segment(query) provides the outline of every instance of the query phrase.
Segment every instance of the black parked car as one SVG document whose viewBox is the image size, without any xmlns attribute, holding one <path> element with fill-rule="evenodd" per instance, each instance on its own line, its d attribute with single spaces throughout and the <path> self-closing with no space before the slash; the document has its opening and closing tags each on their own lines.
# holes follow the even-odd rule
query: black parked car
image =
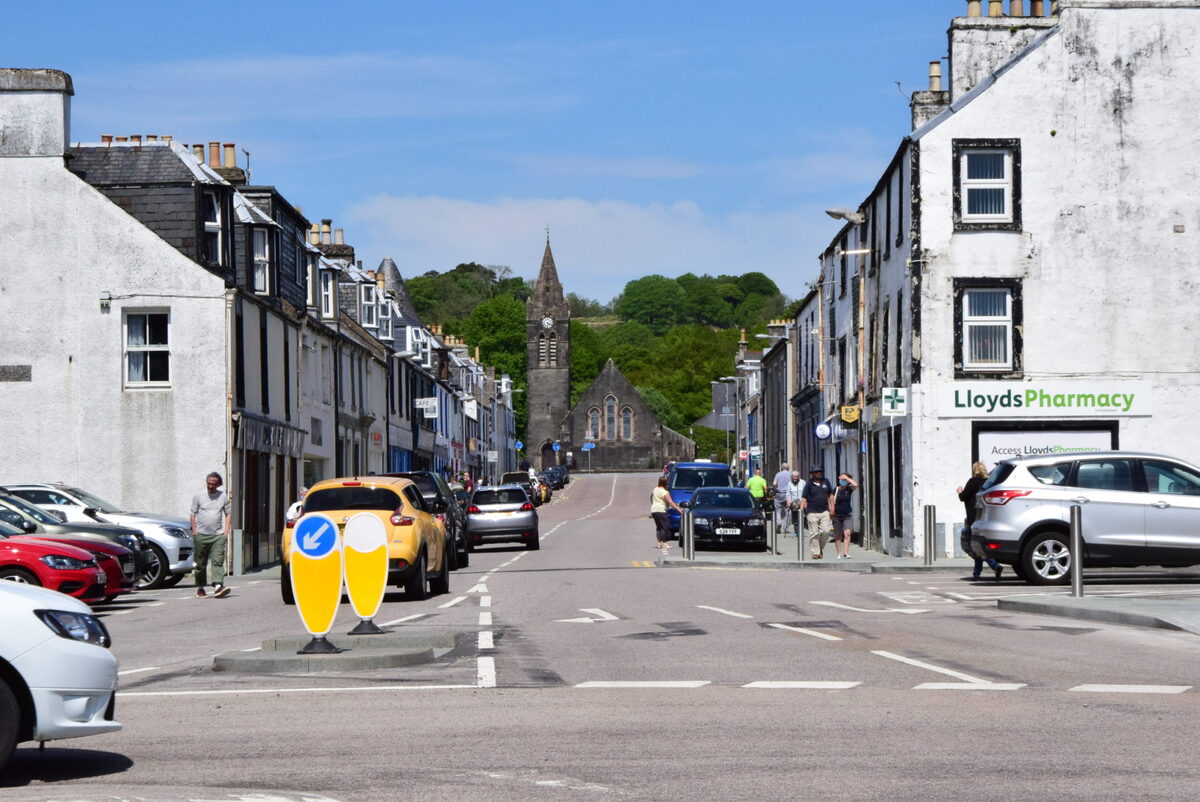
<svg viewBox="0 0 1200 802">
<path fill-rule="evenodd" d="M 539 472 L 539 478 L 554 491 L 561 490 L 564 486 L 562 479 L 562 474 L 554 468 L 549 468 Z"/>
<path fill-rule="evenodd" d="M 543 502 L 542 496 L 534 487 L 533 483 L 527 471 L 517 471 L 515 472 L 508 472 L 503 474 L 500 481 L 500 485 L 511 484 L 516 484 L 520 485 L 535 506 L 540 506 Z"/>
<path fill-rule="evenodd" d="M 431 470 L 384 474 L 384 475 L 409 479 L 415 483 L 431 511 L 446 527 L 448 541 L 453 544 L 450 554 L 450 570 L 469 566 L 469 557 L 465 535 L 465 511 L 460 504 L 455 492 L 441 475 Z"/>
<path fill-rule="evenodd" d="M 754 546 L 763 549 L 767 547 L 765 518 L 748 491 L 741 488 L 719 487 L 703 487 L 696 490 L 690 501 L 686 503 L 693 516 L 695 542 L 697 546 L 704 545 L 712 546 L 725 544 Z"/>
</svg>

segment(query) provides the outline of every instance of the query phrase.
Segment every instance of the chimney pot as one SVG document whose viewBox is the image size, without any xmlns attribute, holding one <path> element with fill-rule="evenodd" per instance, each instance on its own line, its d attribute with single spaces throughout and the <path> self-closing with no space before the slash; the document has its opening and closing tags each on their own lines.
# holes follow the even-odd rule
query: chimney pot
<svg viewBox="0 0 1200 802">
<path fill-rule="evenodd" d="M 1044 17 L 1044 5 L 1043 0 L 1031 0 L 1030 16 L 1035 17 Z"/>
<path fill-rule="evenodd" d="M 161 140 L 165 142 L 171 142 L 174 138 L 170 135 L 162 135 Z"/>
<path fill-rule="evenodd" d="M 1010 7 L 1009 16 L 1014 17 L 1025 17 L 1024 6 L 1024 0 L 1010 0 Z"/>
<path fill-rule="evenodd" d="M 204 146 L 201 144 L 194 144 L 192 147 L 192 152 L 195 159 L 200 163 L 204 163 Z"/>
<path fill-rule="evenodd" d="M 333 234 L 334 240 L 334 244 L 340 245 L 344 245 L 344 234 L 343 229 L 339 228 L 334 230 Z"/>
<path fill-rule="evenodd" d="M 235 144 L 231 143 L 224 143 L 224 162 L 223 166 L 227 168 L 237 168 L 236 159 Z"/>
<path fill-rule="evenodd" d="M 146 137 L 146 141 L 149 142 L 157 142 L 158 140 L 158 136 L 156 135 L 147 135 Z"/>
<path fill-rule="evenodd" d="M 123 143 L 128 142 L 128 137 L 126 136 L 118 136 L 114 139 L 119 143 Z"/>
<path fill-rule="evenodd" d="M 940 60 L 929 62 L 929 91 L 934 92 L 938 92 L 942 91 L 942 66 Z"/>
<path fill-rule="evenodd" d="M 142 141 L 142 135 L 130 135 L 130 140 L 133 144 L 141 145 Z"/>
<path fill-rule="evenodd" d="M 111 144 L 113 141 L 113 135 L 109 134 L 101 134 L 101 142 L 105 144 Z"/>
<path fill-rule="evenodd" d="M 331 235 L 332 224 L 332 219 L 324 219 L 321 221 L 320 236 L 320 244 L 332 244 Z"/>
<path fill-rule="evenodd" d="M 967 17 L 981 17 L 981 0 L 968 0 Z"/>
<path fill-rule="evenodd" d="M 210 141 L 208 144 L 208 155 L 209 167 L 220 167 L 220 142 L 216 141 Z"/>
<path fill-rule="evenodd" d="M 989 0 L 989 6 L 988 17 L 1000 17 L 1004 16 L 1003 9 L 1003 0 Z"/>
<path fill-rule="evenodd" d="M 1052 0 L 1051 9 L 1051 16 L 1059 16 L 1059 0 Z"/>
</svg>

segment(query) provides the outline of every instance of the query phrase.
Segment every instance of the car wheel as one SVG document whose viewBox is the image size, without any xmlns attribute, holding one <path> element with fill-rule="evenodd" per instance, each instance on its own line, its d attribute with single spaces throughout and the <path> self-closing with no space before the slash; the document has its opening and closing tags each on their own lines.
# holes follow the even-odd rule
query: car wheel
<svg viewBox="0 0 1200 802">
<path fill-rule="evenodd" d="M 171 575 L 168 569 L 168 564 L 165 553 L 158 545 L 150 544 L 148 557 L 139 577 L 138 588 L 143 589 L 156 589 L 164 586 L 166 579 Z"/>
<path fill-rule="evenodd" d="M 458 553 L 455 541 L 451 540 L 444 545 L 444 556 L 443 560 L 447 571 L 454 571 L 458 569 Z"/>
<path fill-rule="evenodd" d="M 282 602 L 286 605 L 295 605 L 295 599 L 293 587 L 291 579 L 289 565 L 285 563 L 282 566 L 280 585 Z"/>
<path fill-rule="evenodd" d="M 1055 584 L 1064 584 L 1069 581 L 1071 561 L 1072 557 L 1066 535 L 1057 533 L 1045 533 L 1036 536 L 1028 543 L 1022 555 L 1022 566 L 1025 580 L 1038 585 Z"/>
<path fill-rule="evenodd" d="M 0 568 L 0 580 L 6 581 L 10 581 L 22 584 L 41 585 L 40 580 L 31 572 L 18 567 L 8 567 L 4 568 Z"/>
<path fill-rule="evenodd" d="M 450 585 L 450 570 L 449 561 L 453 553 L 453 549 L 448 549 L 443 552 L 443 563 L 439 575 L 429 578 L 429 584 L 431 595 L 443 595 L 449 593 Z"/>
<path fill-rule="evenodd" d="M 526 541 L 525 546 L 527 550 L 540 550 L 540 537 L 535 533 L 532 539 Z"/>
<path fill-rule="evenodd" d="M 426 555 L 423 553 L 418 557 L 418 561 L 405 584 L 404 590 L 407 599 L 415 601 L 421 601 L 429 598 Z"/>
<path fill-rule="evenodd" d="M 0 680 L 0 775 L 2 775 L 16 746 L 20 721 L 18 704 L 15 696 L 5 681 Z"/>
<path fill-rule="evenodd" d="M 457 553 L 457 564 L 459 568 L 465 568 L 469 566 L 470 559 L 469 555 L 471 550 L 469 543 L 463 541 L 462 546 L 463 546 L 462 550 Z"/>
</svg>

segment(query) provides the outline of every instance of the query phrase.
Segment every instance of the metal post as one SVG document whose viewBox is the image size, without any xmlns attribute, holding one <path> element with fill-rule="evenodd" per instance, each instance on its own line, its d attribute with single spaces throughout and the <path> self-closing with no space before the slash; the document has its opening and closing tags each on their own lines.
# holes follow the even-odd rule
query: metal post
<svg viewBox="0 0 1200 802">
<path fill-rule="evenodd" d="M 934 505 L 924 505 L 924 546 L 923 565 L 928 566 L 933 566 L 936 535 L 936 509 Z"/>
<path fill-rule="evenodd" d="M 681 513 L 681 541 L 683 556 L 684 560 L 694 560 L 694 524 L 690 510 L 686 509 Z"/>
<path fill-rule="evenodd" d="M 1071 505 L 1070 510 L 1070 564 L 1071 596 L 1078 598 L 1083 596 L 1082 574 L 1083 552 L 1082 523 L 1082 509 L 1080 505 Z"/>
<path fill-rule="evenodd" d="M 795 519 L 794 519 L 797 541 L 797 561 L 803 563 L 805 559 L 806 548 L 804 544 L 805 538 L 805 516 L 802 510 L 797 509 L 795 512 Z"/>
<path fill-rule="evenodd" d="M 772 508 L 769 514 L 765 514 L 767 530 L 768 546 L 772 554 L 778 554 L 777 541 L 778 527 L 777 516 L 776 512 L 777 508 L 772 500 Z"/>
</svg>

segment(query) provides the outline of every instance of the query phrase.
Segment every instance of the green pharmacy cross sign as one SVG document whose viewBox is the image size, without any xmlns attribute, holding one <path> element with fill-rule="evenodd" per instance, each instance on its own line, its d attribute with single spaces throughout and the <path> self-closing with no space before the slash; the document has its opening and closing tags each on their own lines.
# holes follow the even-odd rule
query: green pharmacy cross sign
<svg viewBox="0 0 1200 802">
<path fill-rule="evenodd" d="M 903 416 L 907 414 L 907 390 L 904 388 L 884 388 L 882 404 L 882 414 L 885 416 Z"/>
</svg>

